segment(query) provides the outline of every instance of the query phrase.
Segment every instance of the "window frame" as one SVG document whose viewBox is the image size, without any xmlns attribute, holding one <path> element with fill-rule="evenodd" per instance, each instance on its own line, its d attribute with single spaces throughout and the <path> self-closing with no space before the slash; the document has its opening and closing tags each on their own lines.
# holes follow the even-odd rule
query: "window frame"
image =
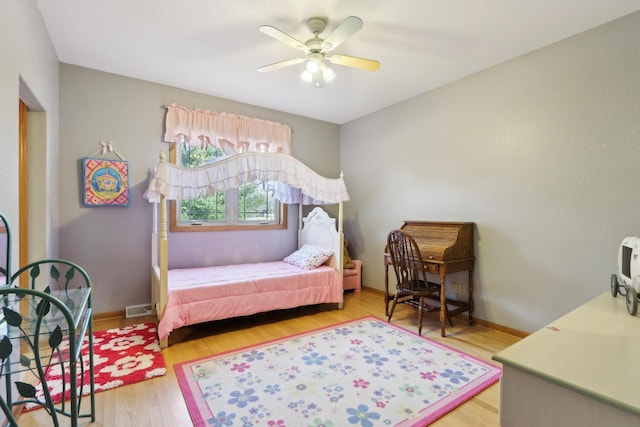
<svg viewBox="0 0 640 427">
<path fill-rule="evenodd" d="M 178 203 L 173 200 L 169 200 L 169 232 L 204 232 L 227 231 L 270 230 L 287 229 L 288 223 L 288 209 L 286 204 L 278 201 L 279 209 L 279 223 L 260 224 L 255 222 L 240 223 L 214 225 L 211 223 L 203 223 L 198 225 L 181 223 L 178 220 Z M 169 162 L 176 165 L 177 153 L 177 142 L 171 142 L 169 149 Z"/>
</svg>

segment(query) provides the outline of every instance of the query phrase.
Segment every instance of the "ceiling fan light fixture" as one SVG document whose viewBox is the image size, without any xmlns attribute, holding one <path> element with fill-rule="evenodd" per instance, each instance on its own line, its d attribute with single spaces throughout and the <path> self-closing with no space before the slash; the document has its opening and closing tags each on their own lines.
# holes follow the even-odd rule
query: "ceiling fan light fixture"
<svg viewBox="0 0 640 427">
<path fill-rule="evenodd" d="M 316 73 L 319 69 L 320 68 L 320 64 L 316 61 L 314 60 L 310 60 L 307 62 L 306 69 L 307 71 L 312 74 Z"/>
<path fill-rule="evenodd" d="M 301 75 L 301 79 L 306 82 L 312 84 L 314 87 L 319 88 L 324 87 L 327 83 L 331 81 L 335 78 L 336 74 L 333 70 L 323 63 L 321 63 L 318 68 L 318 71 L 312 73 L 307 69 L 304 70 Z"/>
<path fill-rule="evenodd" d="M 325 82 L 329 82 L 335 78 L 336 74 L 332 69 L 328 67 L 324 64 L 322 64 L 322 68 L 321 66 L 323 77 L 325 81 Z"/>
<path fill-rule="evenodd" d="M 301 75 L 301 79 L 306 82 L 311 84 L 314 74 L 307 70 L 305 70 Z"/>
<path fill-rule="evenodd" d="M 324 87 L 326 83 L 326 81 L 322 72 L 316 72 L 313 76 L 311 83 L 314 87 L 319 88 Z"/>
<path fill-rule="evenodd" d="M 305 69 L 300 76 L 302 80 L 316 87 L 322 87 L 335 78 L 336 73 L 326 65 L 325 60 L 337 65 L 372 71 L 379 69 L 380 63 L 375 60 L 344 55 L 327 55 L 340 45 L 349 37 L 361 29 L 364 24 L 360 18 L 353 16 L 349 16 L 324 39 L 319 36 L 325 29 L 328 21 L 327 17 L 312 17 L 307 22 L 307 27 L 313 33 L 313 37 L 304 43 L 269 25 L 263 25 L 259 27 L 260 31 L 269 36 L 285 43 L 304 53 L 306 57 L 300 57 L 278 62 L 258 68 L 259 71 L 269 71 L 306 62 Z"/>
<path fill-rule="evenodd" d="M 306 66 L 307 70 L 312 73 L 316 73 L 321 67 L 323 63 L 324 57 L 321 53 L 317 52 L 312 52 L 309 56 L 308 55 L 309 59 Z"/>
</svg>

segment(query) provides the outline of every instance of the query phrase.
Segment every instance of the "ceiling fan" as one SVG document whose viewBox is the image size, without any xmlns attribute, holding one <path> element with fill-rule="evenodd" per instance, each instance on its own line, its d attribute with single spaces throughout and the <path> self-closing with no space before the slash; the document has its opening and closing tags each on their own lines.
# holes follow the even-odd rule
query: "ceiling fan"
<svg viewBox="0 0 640 427">
<path fill-rule="evenodd" d="M 375 71 L 380 67 L 380 63 L 374 60 L 344 55 L 328 54 L 341 44 L 349 37 L 361 29 L 364 23 L 359 17 L 349 16 L 328 36 L 324 39 L 319 36 L 325 30 L 328 20 L 324 17 L 314 17 L 307 20 L 307 28 L 315 35 L 304 43 L 279 30 L 272 26 L 264 25 L 259 27 L 260 31 L 267 35 L 285 43 L 304 53 L 306 57 L 293 58 L 260 67 L 257 71 L 266 72 L 306 62 L 306 70 L 301 74 L 302 79 L 312 84 L 316 87 L 321 87 L 335 77 L 335 72 L 325 64 L 325 59 L 334 64 L 371 71 Z"/>
</svg>

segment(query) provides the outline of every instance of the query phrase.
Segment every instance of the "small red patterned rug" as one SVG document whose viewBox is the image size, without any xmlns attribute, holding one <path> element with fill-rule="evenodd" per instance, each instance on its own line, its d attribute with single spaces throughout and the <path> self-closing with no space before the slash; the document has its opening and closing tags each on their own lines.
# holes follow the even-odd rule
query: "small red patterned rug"
<svg viewBox="0 0 640 427">
<path fill-rule="evenodd" d="M 159 344 L 156 326 L 152 323 L 146 323 L 101 331 L 93 332 L 95 392 L 99 392 L 134 383 L 166 374 L 166 368 Z M 54 364 L 46 375 L 46 380 L 54 401 L 58 403 L 61 399 L 63 382 L 59 364 Z M 90 394 L 89 377 L 88 340 L 84 340 L 82 351 L 85 374 L 82 395 Z M 26 405 L 26 411 L 41 407 L 34 404 Z M 43 399 L 43 394 L 40 383 L 38 387 L 38 398 Z M 67 385 L 66 390 L 67 398 L 69 395 L 69 389 Z M 67 383 L 69 372 L 66 368 Z"/>
</svg>

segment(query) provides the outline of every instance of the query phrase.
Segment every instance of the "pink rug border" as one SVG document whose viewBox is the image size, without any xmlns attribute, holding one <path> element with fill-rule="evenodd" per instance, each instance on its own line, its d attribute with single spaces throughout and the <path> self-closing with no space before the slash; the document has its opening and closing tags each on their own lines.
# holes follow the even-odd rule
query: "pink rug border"
<svg viewBox="0 0 640 427">
<path fill-rule="evenodd" d="M 174 370 L 192 421 L 196 427 L 206 426 L 206 422 L 202 417 L 194 396 L 189 385 L 185 366 L 216 357 L 221 357 L 229 354 L 243 352 L 251 348 L 260 347 L 302 336 L 304 336 L 331 329 L 344 325 L 369 320 L 376 320 L 384 323 L 388 326 L 398 329 L 424 340 L 435 346 L 452 351 L 488 368 L 489 372 L 481 377 L 477 383 L 455 399 L 441 406 L 437 401 L 424 410 L 430 412 L 417 420 L 413 419 L 401 423 L 394 427 L 420 427 L 431 423 L 440 418 L 453 409 L 467 401 L 480 392 L 498 381 L 502 373 L 502 368 L 477 357 L 458 350 L 448 345 L 420 335 L 415 332 L 372 315 L 341 322 L 279 338 L 237 348 L 187 361 L 173 364 Z"/>
</svg>

